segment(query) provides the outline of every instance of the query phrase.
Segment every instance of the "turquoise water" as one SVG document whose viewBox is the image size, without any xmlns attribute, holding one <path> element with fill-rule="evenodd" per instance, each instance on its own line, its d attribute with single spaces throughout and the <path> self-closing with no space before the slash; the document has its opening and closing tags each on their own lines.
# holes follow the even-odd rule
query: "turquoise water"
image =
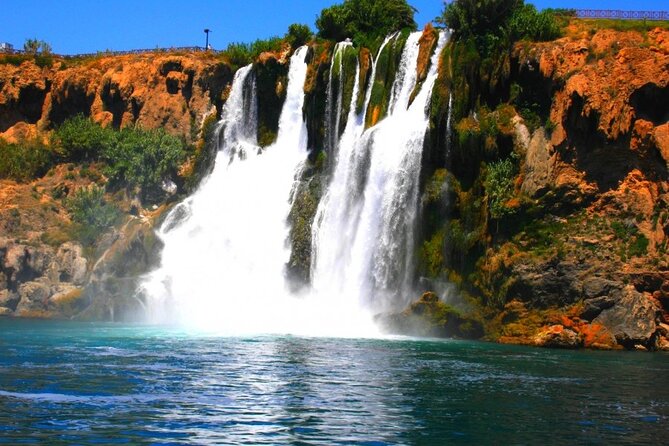
<svg viewBox="0 0 669 446">
<path fill-rule="evenodd" d="M 459 341 L 335 339 L 264 336 L 245 338 L 203 336 L 160 328 L 57 322 L 0 320 L 0 443 L 9 444 L 369 444 L 661 444 L 669 438 L 669 355 L 660 353 L 612 352 L 566 352 Z"/>
</svg>

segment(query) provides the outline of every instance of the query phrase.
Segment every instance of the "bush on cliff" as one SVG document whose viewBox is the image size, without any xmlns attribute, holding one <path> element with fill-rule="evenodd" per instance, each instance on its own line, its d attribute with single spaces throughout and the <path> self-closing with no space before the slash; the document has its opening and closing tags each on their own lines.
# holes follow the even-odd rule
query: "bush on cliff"
<svg viewBox="0 0 669 446">
<path fill-rule="evenodd" d="M 56 129 L 51 138 L 51 144 L 55 152 L 61 161 L 70 162 L 92 161 L 98 159 L 100 153 L 104 152 L 111 143 L 115 132 L 110 129 L 106 129 L 94 123 L 88 118 L 82 115 L 78 115 L 65 121 Z"/>
<path fill-rule="evenodd" d="M 134 128 L 130 128 L 119 131 L 113 143 L 106 147 L 102 156 L 107 165 L 104 171 L 109 178 L 112 186 L 123 187 L 134 186 L 139 188 L 142 200 L 151 202 L 160 192 L 163 181 L 170 179 L 176 179 L 178 168 L 185 159 L 185 143 L 177 137 L 167 134 L 163 129 L 153 130 L 145 130 Z"/>
<path fill-rule="evenodd" d="M 439 21 L 445 24 L 453 30 L 453 37 L 457 40 L 474 40 L 479 51 L 486 55 L 490 55 L 501 46 L 507 46 L 514 41 L 522 39 L 537 40 L 550 40 L 560 36 L 560 27 L 554 11 L 549 10 L 540 12 L 531 4 L 525 4 L 523 0 L 456 0 L 446 5 Z"/>
<path fill-rule="evenodd" d="M 53 164 L 54 156 L 47 146 L 36 140 L 27 142 L 20 144 L 14 144 L 8 143 L 0 138 L 0 179 L 12 179 L 16 181 L 28 181 L 44 175 Z"/>
<path fill-rule="evenodd" d="M 276 37 L 272 37 L 267 39 L 259 39 L 253 42 L 249 43 L 234 42 L 229 44 L 227 48 L 224 50 L 223 55 L 227 58 L 229 63 L 236 67 L 241 67 L 249 64 L 256 60 L 259 55 L 264 52 L 275 52 L 281 50 L 285 42 L 284 38 Z"/>
<path fill-rule="evenodd" d="M 415 29 L 416 25 L 414 18 L 415 9 L 404 0 L 346 0 L 342 3 L 334 5 L 328 8 L 323 9 L 316 22 L 320 37 L 340 41 L 346 38 L 352 38 L 358 43 L 364 43 L 387 35 L 392 32 L 406 28 Z"/>
<path fill-rule="evenodd" d="M 163 181 L 176 179 L 179 167 L 185 159 L 187 146 L 184 140 L 168 134 L 163 130 L 146 130 L 139 128 L 128 128 L 120 130 L 102 127 L 81 115 L 64 122 L 53 134 L 52 145 L 60 161 L 69 162 L 92 161 L 102 161 L 106 164 L 103 170 L 110 181 L 110 186 L 114 188 L 138 188 L 143 201 L 152 201 L 160 192 Z"/>
<path fill-rule="evenodd" d="M 80 188 L 67 200 L 66 205 L 74 224 L 73 231 L 73 235 L 85 245 L 89 245 L 93 244 L 99 235 L 107 229 L 113 226 L 118 220 L 121 214 L 120 210 L 114 205 L 106 201 L 104 197 L 104 189 L 93 185 L 88 188 Z"/>
</svg>

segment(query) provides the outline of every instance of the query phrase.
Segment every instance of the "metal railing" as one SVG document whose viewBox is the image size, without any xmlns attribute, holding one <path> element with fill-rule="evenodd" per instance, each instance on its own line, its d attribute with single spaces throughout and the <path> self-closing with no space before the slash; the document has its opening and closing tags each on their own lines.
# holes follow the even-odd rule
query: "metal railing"
<svg viewBox="0 0 669 446">
<path fill-rule="evenodd" d="M 637 11 L 615 10 L 604 10 L 580 9 L 576 11 L 576 17 L 586 19 L 608 19 L 631 20 L 667 21 L 669 21 L 669 12 L 665 11 Z"/>
<path fill-rule="evenodd" d="M 143 49 L 139 49 L 119 51 L 100 51 L 93 53 L 84 53 L 69 55 L 62 55 L 54 53 L 50 55 L 67 59 L 106 56 L 115 56 L 139 54 L 156 53 L 181 52 L 202 52 L 207 51 L 216 54 L 221 52 L 221 50 L 215 50 L 211 49 L 207 50 L 204 47 L 194 46 L 188 47 L 177 47 L 163 48 Z M 12 50 L 0 51 L 0 54 L 28 54 L 23 49 L 13 49 Z"/>
</svg>

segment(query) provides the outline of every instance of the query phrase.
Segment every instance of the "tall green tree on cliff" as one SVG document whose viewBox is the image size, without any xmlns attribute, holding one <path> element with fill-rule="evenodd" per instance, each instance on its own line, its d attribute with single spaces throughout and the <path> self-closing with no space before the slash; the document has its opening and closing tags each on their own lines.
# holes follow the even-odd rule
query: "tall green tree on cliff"
<svg viewBox="0 0 669 446">
<path fill-rule="evenodd" d="M 321 11 L 320 15 L 315 22 L 321 37 L 338 41 L 347 38 L 352 38 L 357 41 L 366 41 L 387 35 L 392 32 L 405 28 L 416 29 L 414 18 L 415 9 L 404 0 L 346 0 L 342 3 L 334 5 Z"/>
</svg>

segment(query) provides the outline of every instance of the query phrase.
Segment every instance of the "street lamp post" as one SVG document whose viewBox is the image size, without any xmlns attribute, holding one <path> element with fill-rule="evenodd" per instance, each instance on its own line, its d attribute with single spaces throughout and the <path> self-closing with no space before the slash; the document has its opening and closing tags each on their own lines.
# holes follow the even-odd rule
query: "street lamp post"
<svg viewBox="0 0 669 446">
<path fill-rule="evenodd" d="M 209 29 L 204 29 L 204 31 L 206 35 L 205 51 L 209 49 L 208 39 L 210 31 L 211 32 L 213 32 Z"/>
</svg>

